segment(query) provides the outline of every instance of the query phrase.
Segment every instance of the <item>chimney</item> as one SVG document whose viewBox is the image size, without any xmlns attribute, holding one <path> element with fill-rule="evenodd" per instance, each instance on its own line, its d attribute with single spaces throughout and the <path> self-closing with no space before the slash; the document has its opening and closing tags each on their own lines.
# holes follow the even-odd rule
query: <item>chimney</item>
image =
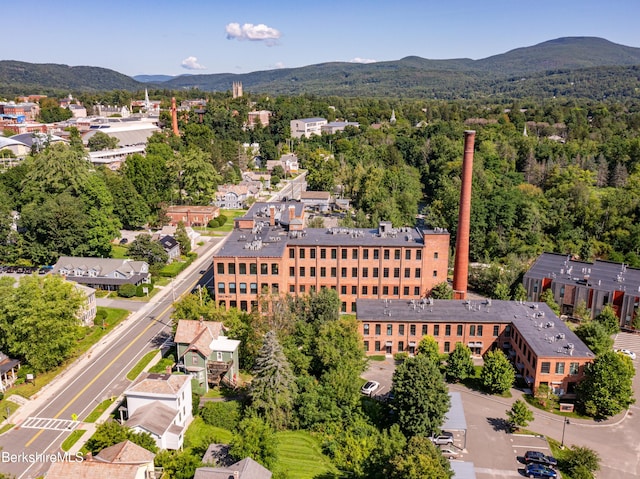
<svg viewBox="0 0 640 479">
<path fill-rule="evenodd" d="M 463 161 L 461 179 L 461 187 L 458 226 L 457 231 L 453 282 L 454 299 L 466 299 L 468 282 L 469 251 L 470 219 L 472 184 L 473 160 L 475 131 L 471 130 L 464 131 L 465 136 Z"/>
<path fill-rule="evenodd" d="M 270 226 L 275 226 L 275 206 L 271 205 L 269 209 L 270 213 Z"/>
<path fill-rule="evenodd" d="M 176 101 L 175 97 L 172 97 L 171 109 L 172 123 L 172 127 L 173 133 L 177 136 L 179 136 L 179 133 L 177 119 L 177 114 Z"/>
<path fill-rule="evenodd" d="M 293 205 L 289 205 L 289 222 L 291 222 L 294 218 L 295 220 L 295 206 Z"/>
</svg>

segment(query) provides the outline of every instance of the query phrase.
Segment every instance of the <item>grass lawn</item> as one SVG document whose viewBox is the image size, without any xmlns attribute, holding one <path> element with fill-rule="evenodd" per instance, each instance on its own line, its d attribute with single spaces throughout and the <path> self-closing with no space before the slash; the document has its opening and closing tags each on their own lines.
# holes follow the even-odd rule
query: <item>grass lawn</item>
<svg viewBox="0 0 640 479">
<path fill-rule="evenodd" d="M 337 474 L 338 471 L 328 458 L 321 451 L 320 442 L 309 433 L 304 431 L 284 431 L 276 434 L 278 441 L 278 468 L 286 472 L 288 477 L 299 479 L 310 479 L 321 476 L 325 474 Z"/>
<path fill-rule="evenodd" d="M 106 400 L 101 403 L 85 418 L 83 422 L 92 423 L 98 420 L 103 413 L 113 404 L 115 398 L 111 398 Z M 69 449 L 64 449 L 67 450 Z"/>
<path fill-rule="evenodd" d="M 205 450 L 209 443 L 229 444 L 233 437 L 233 433 L 226 429 L 208 425 L 198 415 L 192 422 L 185 433 L 184 442 L 185 448 L 201 448 L 203 445 Z M 206 445 L 202 444 L 203 441 L 207 441 Z"/>
<path fill-rule="evenodd" d="M 6 425 L 0 428 L 0 435 L 7 431 L 8 431 L 14 427 L 14 424 L 6 424 Z"/>
<path fill-rule="evenodd" d="M 75 444 L 86 431 L 87 430 L 81 430 L 77 429 L 77 430 L 72 431 L 70 435 L 64 440 L 61 446 L 62 450 L 67 451 L 69 451 L 71 447 Z"/>
<path fill-rule="evenodd" d="M 123 246 L 117 245 L 112 245 L 112 248 L 111 257 L 117 259 L 124 259 L 129 257 L 128 254 L 128 248 Z"/>
<path fill-rule="evenodd" d="M 7 418 L 7 408 L 9 408 L 9 416 L 15 412 L 18 409 L 19 405 L 14 402 L 7 399 L 2 399 L 4 400 L 0 400 L 0 419 L 3 419 Z"/>
<path fill-rule="evenodd" d="M 147 353 L 129 372 L 126 377 L 131 381 L 135 380 L 138 376 L 147 366 L 151 361 L 159 352 L 159 350 L 154 350 Z"/>
</svg>

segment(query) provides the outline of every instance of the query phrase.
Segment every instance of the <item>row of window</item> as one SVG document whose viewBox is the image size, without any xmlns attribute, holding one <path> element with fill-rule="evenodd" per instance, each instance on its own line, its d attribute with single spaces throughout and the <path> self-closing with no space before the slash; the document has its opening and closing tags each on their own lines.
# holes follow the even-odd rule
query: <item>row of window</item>
<svg viewBox="0 0 640 479">
<path fill-rule="evenodd" d="M 452 336 L 452 325 L 448 324 L 443 325 L 437 324 L 432 324 L 432 336 L 439 336 L 441 331 L 441 326 L 444 326 L 444 336 Z M 483 325 L 470 324 L 468 327 L 468 336 L 483 336 Z M 394 324 L 386 324 L 386 336 L 394 336 Z M 409 331 L 409 336 L 416 336 L 417 332 L 417 324 L 410 324 L 408 329 Z M 463 336 L 464 332 L 464 324 L 456 324 L 456 336 Z M 405 324 L 397 324 L 397 333 L 400 337 L 405 335 Z M 421 335 L 425 336 L 429 334 L 429 324 L 421 324 Z M 366 336 L 370 335 L 370 325 L 367 323 L 363 323 L 363 335 Z M 375 336 L 381 335 L 382 328 L 382 324 L 375 324 Z M 493 325 L 493 337 L 498 337 L 500 332 L 499 325 Z"/>
<path fill-rule="evenodd" d="M 307 255 L 307 248 L 289 248 L 289 259 L 296 259 L 296 249 L 298 252 L 298 259 L 306 259 Z M 405 249 L 405 260 L 412 260 L 412 251 L 415 251 L 414 260 L 422 260 L 422 249 Z M 351 248 L 351 260 L 359 260 L 359 248 L 357 248 Z M 348 259 L 349 255 L 349 248 L 340 248 L 340 253 L 341 259 Z M 329 248 L 330 259 L 338 259 L 338 248 Z M 383 260 L 391 260 L 391 249 L 383 249 Z M 393 260 L 401 260 L 401 249 L 393 249 Z M 367 247 L 362 250 L 362 259 L 366 260 L 370 259 L 370 251 Z M 308 257 L 311 259 L 316 259 L 316 248 L 308 248 Z M 380 259 L 380 249 L 372 249 L 372 258 L 376 260 Z M 320 259 L 327 259 L 327 248 L 320 248 Z M 434 252 L 434 259 L 438 259 L 438 252 Z"/>
<path fill-rule="evenodd" d="M 369 278 L 369 267 L 364 267 L 360 270 L 356 267 L 351 267 L 351 278 Z M 337 267 L 330 267 L 328 271 L 326 267 L 319 267 L 319 277 L 327 277 L 327 272 L 329 272 L 331 277 L 337 277 Z M 306 277 L 307 269 L 304 265 L 298 268 L 298 277 Z M 309 277 L 317 277 L 317 267 L 308 267 Z M 348 278 L 348 268 L 342 267 L 340 270 L 340 277 L 344 278 Z M 390 278 L 390 268 L 382 268 L 382 278 Z M 380 277 L 380 272 L 377 266 L 372 269 L 372 277 L 376 278 Z M 400 278 L 401 269 L 397 267 L 393 269 L 393 278 Z M 293 266 L 289 266 L 289 277 L 296 277 L 296 268 Z M 411 278 L 411 268 L 404 268 L 404 278 Z M 421 268 L 415 268 L 413 278 L 421 278 Z M 433 270 L 433 277 L 437 277 L 437 270 Z"/>
<path fill-rule="evenodd" d="M 260 263 L 260 274 L 265 275 L 269 274 L 269 269 L 271 275 L 279 275 L 279 263 Z M 236 274 L 236 263 L 227 263 L 227 274 L 233 275 Z M 249 263 L 248 274 L 255 275 L 257 274 L 258 264 L 254 263 Z M 238 263 L 238 273 L 242 275 L 247 274 L 247 263 Z M 217 263 L 217 274 L 225 274 L 225 263 Z"/>
<path fill-rule="evenodd" d="M 239 289 L 234 281 L 227 284 L 223 282 L 219 282 L 217 289 L 218 294 L 227 294 L 227 290 L 229 294 L 235 294 L 239 292 L 241 294 L 247 294 L 247 283 L 242 282 L 238 284 Z M 258 283 L 249 283 L 249 294 L 258 294 Z M 279 284 L 274 282 L 271 286 L 271 292 L 275 294 L 279 293 Z M 268 283 L 262 283 L 260 289 L 264 293 L 269 293 L 269 287 Z"/>
<path fill-rule="evenodd" d="M 569 375 L 577 375 L 579 371 L 580 364 L 577 362 L 569 362 Z M 541 374 L 550 374 L 551 370 L 551 362 L 547 361 L 541 361 Z M 555 363 L 555 374 L 565 374 L 565 362 L 559 361 Z"/>
<path fill-rule="evenodd" d="M 386 342 L 382 345 L 381 341 L 374 341 L 373 346 L 373 351 L 378 352 L 384 351 L 386 353 L 391 353 L 394 351 L 393 346 L 390 342 Z M 397 341 L 397 352 L 407 352 L 413 355 L 416 351 L 417 346 L 413 343 L 409 343 L 409 345 L 405 345 L 405 341 Z M 445 341 L 443 344 L 443 350 L 445 354 L 451 352 L 451 342 Z M 370 352 L 370 342 L 366 340 L 364 342 L 364 348 L 365 352 Z"/>
</svg>

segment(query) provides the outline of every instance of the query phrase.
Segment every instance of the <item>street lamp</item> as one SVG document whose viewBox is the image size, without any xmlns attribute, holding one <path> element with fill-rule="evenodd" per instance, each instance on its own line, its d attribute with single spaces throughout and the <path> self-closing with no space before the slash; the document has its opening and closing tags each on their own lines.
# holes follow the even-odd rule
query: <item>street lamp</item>
<svg viewBox="0 0 640 479">
<path fill-rule="evenodd" d="M 561 445 L 561 449 L 564 449 L 564 445 L 565 429 L 567 424 L 570 424 L 569 418 L 564 418 L 563 423 L 563 427 Z"/>
</svg>

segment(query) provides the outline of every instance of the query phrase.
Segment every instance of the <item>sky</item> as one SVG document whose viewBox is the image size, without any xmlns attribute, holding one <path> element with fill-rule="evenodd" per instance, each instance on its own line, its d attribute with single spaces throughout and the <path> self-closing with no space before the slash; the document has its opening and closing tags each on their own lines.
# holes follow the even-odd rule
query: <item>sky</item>
<svg viewBox="0 0 640 479">
<path fill-rule="evenodd" d="M 0 60 L 96 66 L 111 69 L 130 76 L 162 74 L 167 75 L 227 73 L 237 74 L 282 68 L 293 68 L 333 61 L 355 62 L 394 61 L 412 55 L 430 59 L 473 58 L 480 59 L 561 37 L 576 36 L 596 36 L 627 46 L 640 47 L 640 3 L 636 0 L 539 0 L 535 2 L 516 0 L 322 0 L 318 1 L 262 0 L 224 1 L 210 0 L 118 0 L 28 0 L 2 2 L 2 41 L 0 45 Z"/>
</svg>

